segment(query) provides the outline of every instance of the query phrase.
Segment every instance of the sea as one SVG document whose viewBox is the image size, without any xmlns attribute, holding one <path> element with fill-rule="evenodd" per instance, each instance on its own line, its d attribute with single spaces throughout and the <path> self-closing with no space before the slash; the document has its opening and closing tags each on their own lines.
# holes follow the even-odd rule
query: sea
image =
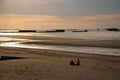
<svg viewBox="0 0 120 80">
<path fill-rule="evenodd" d="M 8 37 L 3 37 L 6 36 L 14 36 L 12 35 L 17 36 L 30 36 L 43 37 L 41 36 L 46 37 L 67 38 L 80 39 L 89 40 L 93 39 L 91 40 L 109 40 L 120 41 L 120 32 L 109 31 L 103 30 L 99 31 L 95 30 L 91 30 L 87 32 L 75 32 L 67 31 L 65 32 L 45 33 L 46 32 L 42 33 L 38 32 L 34 33 L 26 33 L 12 32 L 14 31 L 10 32 L 6 32 L 2 31 L 0 32 L 0 36 L 3 36 L 1 37 L 0 38 L 0 46 L 12 47 L 23 48 L 41 49 L 54 50 L 62 51 L 73 52 L 83 53 L 92 54 L 106 55 L 119 56 L 120 56 L 120 48 L 110 48 L 94 47 L 87 47 L 75 46 L 59 45 L 55 44 L 57 45 L 48 45 L 44 44 L 46 45 L 40 44 L 19 44 L 22 43 L 27 42 L 31 41 L 29 42 L 33 41 L 29 39 L 16 38 Z M 41 41 L 40 39 L 39 41 Z"/>
</svg>

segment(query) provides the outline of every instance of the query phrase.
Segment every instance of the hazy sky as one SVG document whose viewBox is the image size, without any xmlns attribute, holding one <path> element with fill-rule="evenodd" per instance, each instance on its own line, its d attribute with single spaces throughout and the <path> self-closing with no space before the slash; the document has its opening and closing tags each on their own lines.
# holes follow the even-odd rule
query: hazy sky
<svg viewBox="0 0 120 80">
<path fill-rule="evenodd" d="M 45 29 L 64 28 L 84 28 L 82 29 L 89 28 L 95 28 L 114 27 L 120 27 L 120 0 L 0 0 L 0 29 Z"/>
</svg>

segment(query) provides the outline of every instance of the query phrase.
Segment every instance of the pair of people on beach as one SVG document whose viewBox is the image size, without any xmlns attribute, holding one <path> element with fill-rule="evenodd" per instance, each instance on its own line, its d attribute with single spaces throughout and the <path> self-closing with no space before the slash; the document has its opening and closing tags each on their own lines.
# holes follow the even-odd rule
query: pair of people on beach
<svg viewBox="0 0 120 80">
<path fill-rule="evenodd" d="M 72 60 L 70 61 L 70 65 L 76 65 L 80 66 L 80 61 L 81 60 L 77 59 L 77 63 L 75 64 L 76 63 Z"/>
</svg>

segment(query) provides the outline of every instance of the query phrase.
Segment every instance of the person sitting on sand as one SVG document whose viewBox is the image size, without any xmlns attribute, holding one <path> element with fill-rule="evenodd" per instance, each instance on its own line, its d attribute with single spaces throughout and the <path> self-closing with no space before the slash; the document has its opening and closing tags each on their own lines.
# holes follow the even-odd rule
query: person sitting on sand
<svg viewBox="0 0 120 80">
<path fill-rule="evenodd" d="M 75 64 L 79 66 L 80 65 L 80 61 L 81 60 L 77 59 L 77 64 Z"/>
<path fill-rule="evenodd" d="M 74 61 L 72 59 L 70 62 L 70 65 L 75 65 Z"/>
</svg>

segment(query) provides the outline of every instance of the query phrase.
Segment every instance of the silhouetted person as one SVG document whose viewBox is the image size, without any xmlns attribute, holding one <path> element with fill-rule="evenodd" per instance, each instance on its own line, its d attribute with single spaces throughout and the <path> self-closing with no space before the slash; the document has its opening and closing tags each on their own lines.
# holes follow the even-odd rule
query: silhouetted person
<svg viewBox="0 0 120 80">
<path fill-rule="evenodd" d="M 80 61 L 81 60 L 77 59 L 77 64 L 76 65 L 80 66 Z"/>
<path fill-rule="evenodd" d="M 70 65 L 75 65 L 74 61 L 72 59 L 70 62 Z"/>
</svg>

